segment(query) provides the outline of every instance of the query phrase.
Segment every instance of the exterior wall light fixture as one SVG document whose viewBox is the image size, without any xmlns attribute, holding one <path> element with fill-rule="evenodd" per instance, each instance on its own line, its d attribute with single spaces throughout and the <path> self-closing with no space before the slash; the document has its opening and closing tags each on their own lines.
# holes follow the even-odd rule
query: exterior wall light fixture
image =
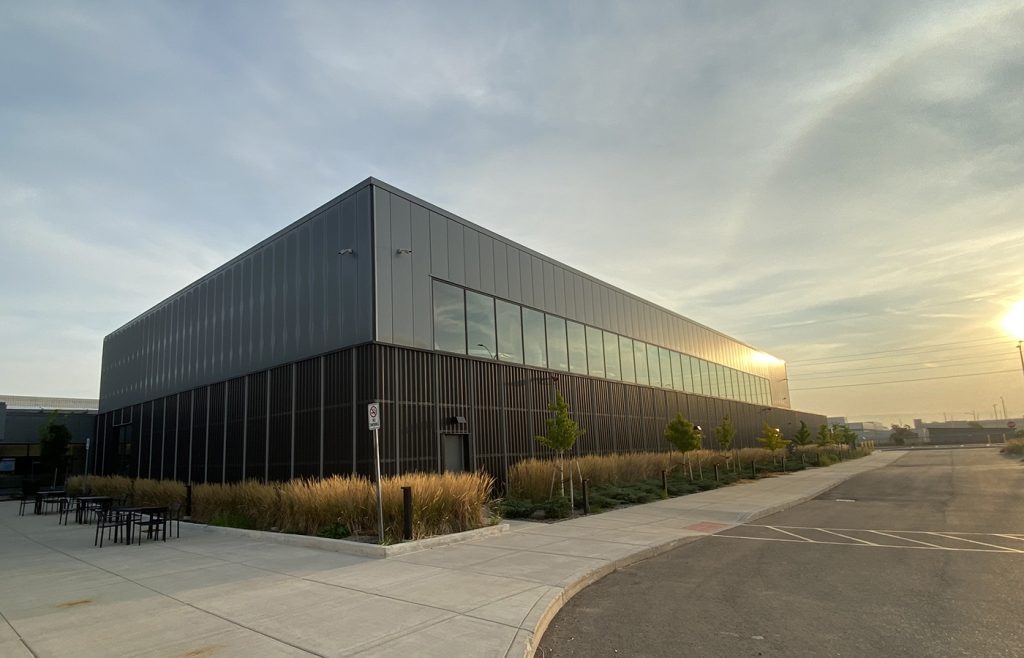
<svg viewBox="0 0 1024 658">
<path fill-rule="evenodd" d="M 355 255 L 355 253 L 353 249 L 349 248 L 346 248 L 341 250 L 337 253 L 340 255 Z"/>
<path fill-rule="evenodd" d="M 400 248 L 396 249 L 396 254 L 412 254 L 414 250 L 407 248 Z"/>
</svg>

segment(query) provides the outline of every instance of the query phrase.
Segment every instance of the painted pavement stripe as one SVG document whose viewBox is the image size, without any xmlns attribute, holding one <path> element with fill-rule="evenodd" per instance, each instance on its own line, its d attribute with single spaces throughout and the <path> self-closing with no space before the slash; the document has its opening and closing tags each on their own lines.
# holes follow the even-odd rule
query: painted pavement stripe
<svg viewBox="0 0 1024 658">
<path fill-rule="evenodd" d="M 961 537 L 935 532 L 934 531 L 934 535 L 958 541 L 967 542 L 997 548 L 999 548 L 1008 552 L 1024 553 L 1022 550 L 1014 549 L 999 545 L 987 543 Z"/>
</svg>

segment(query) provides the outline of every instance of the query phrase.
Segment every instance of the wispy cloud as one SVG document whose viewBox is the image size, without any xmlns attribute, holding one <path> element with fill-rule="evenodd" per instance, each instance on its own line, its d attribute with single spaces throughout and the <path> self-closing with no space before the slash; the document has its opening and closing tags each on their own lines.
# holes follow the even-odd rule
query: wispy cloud
<svg viewBox="0 0 1024 658">
<path fill-rule="evenodd" d="M 440 5 L 389 3 L 343 7 L 328 3 L 6 3 L 0 9 L 0 83 L 6 91 L 0 121 L 0 276 L 17 283 L 0 326 L 0 388 L 15 393 L 96 394 L 100 336 L 368 174 L 378 176 L 508 236 L 789 360 L 995 335 L 993 320 L 1010 300 L 1024 295 L 1021 209 L 1024 205 L 1023 3 L 1017 2 L 866 2 L 847 5 L 631 3 L 607 1 L 585 5 L 444 3 Z M 993 379 L 794 393 L 795 405 L 816 411 L 877 416 L 891 409 L 987 408 L 1000 394 L 1012 399 L 1015 383 Z M 39 365 L 43 354 L 68 365 L 72 378 Z"/>
</svg>

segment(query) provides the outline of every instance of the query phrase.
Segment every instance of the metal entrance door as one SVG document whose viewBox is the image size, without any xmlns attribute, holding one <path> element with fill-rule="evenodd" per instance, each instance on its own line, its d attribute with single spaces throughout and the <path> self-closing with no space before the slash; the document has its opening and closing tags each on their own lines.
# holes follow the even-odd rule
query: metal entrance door
<svg viewBox="0 0 1024 658">
<path fill-rule="evenodd" d="M 460 434 L 444 434 L 442 437 L 442 446 L 444 471 L 449 472 L 465 472 L 467 469 L 467 451 L 466 446 L 468 435 Z"/>
</svg>

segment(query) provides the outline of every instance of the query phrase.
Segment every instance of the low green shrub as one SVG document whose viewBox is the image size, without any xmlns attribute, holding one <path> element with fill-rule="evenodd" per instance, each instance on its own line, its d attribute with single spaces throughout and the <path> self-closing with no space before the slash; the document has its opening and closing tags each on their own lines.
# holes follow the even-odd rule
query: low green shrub
<svg viewBox="0 0 1024 658">
<path fill-rule="evenodd" d="M 1001 449 L 1001 453 L 1015 455 L 1024 455 L 1024 439 L 1008 439 Z"/>
</svg>

